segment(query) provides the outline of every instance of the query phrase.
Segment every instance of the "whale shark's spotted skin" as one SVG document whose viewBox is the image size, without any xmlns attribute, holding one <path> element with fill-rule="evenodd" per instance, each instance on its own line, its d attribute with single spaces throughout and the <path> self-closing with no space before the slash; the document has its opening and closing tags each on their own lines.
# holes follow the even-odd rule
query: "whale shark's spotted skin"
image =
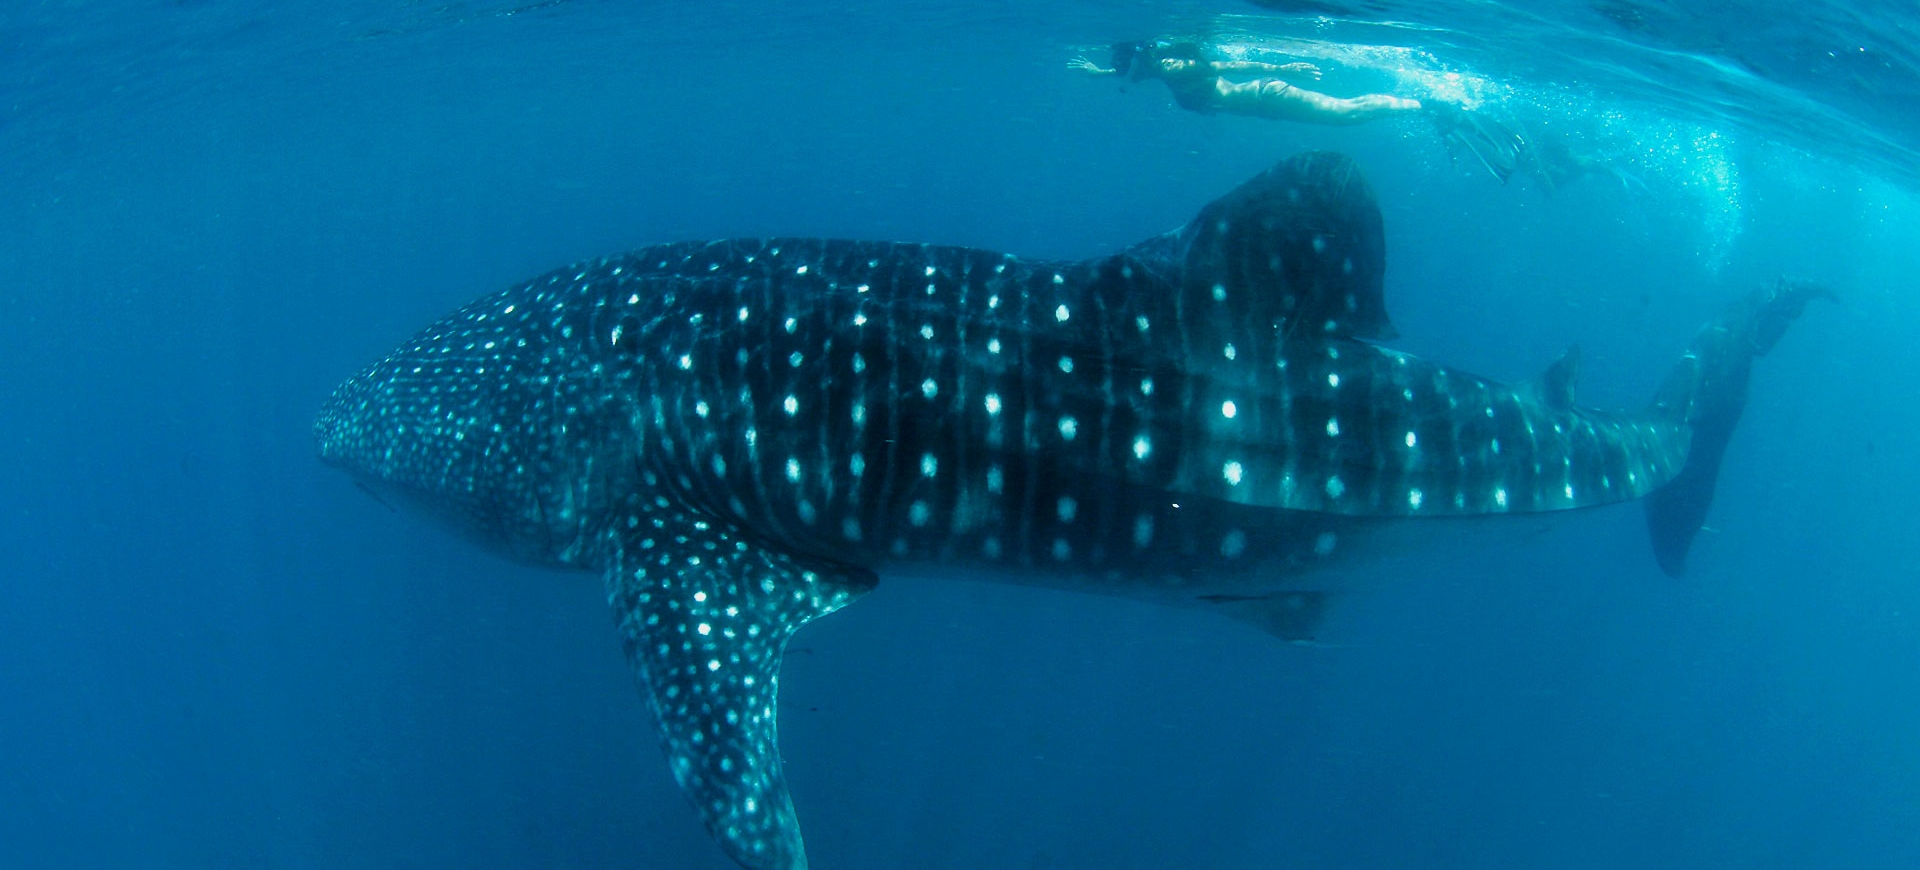
<svg viewBox="0 0 1920 870">
<path fill-rule="evenodd" d="M 657 720 L 673 773 L 727 853 L 749 868 L 801 868 L 805 854 L 776 750 L 775 700 L 781 651 L 796 628 L 859 597 L 889 565 L 922 560 L 1037 583 L 1215 607 L 1290 638 L 1310 632 L 1321 598 L 1302 577 L 1350 548 L 1352 538 L 1389 519 L 1539 512 L 1646 496 L 1691 467 L 1702 481 L 1654 508 L 1662 562 L 1675 569 L 1711 495 L 1712 473 L 1687 458 L 1717 452 L 1740 409 L 1756 328 L 1796 316 L 1806 294 L 1755 300 L 1703 335 L 1650 413 L 1626 417 L 1573 408 L 1570 357 L 1537 386 L 1513 389 L 1361 341 L 1391 335 L 1380 293 L 1385 252 L 1374 198 L 1345 157 L 1313 153 L 1289 160 L 1211 205 L 1185 229 L 1095 262 L 1038 262 L 967 248 L 803 239 L 668 244 L 566 268 L 468 305 L 339 389 L 316 423 L 322 456 L 518 558 L 602 571 L 631 661 Z"/>
</svg>

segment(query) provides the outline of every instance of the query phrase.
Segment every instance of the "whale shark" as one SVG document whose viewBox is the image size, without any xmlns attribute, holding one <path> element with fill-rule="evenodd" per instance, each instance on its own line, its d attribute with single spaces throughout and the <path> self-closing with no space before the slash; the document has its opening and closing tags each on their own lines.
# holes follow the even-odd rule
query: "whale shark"
<svg viewBox="0 0 1920 870">
<path fill-rule="evenodd" d="M 777 745 L 776 698 L 782 654 L 797 629 L 858 599 L 885 575 L 914 568 L 1218 610 L 1284 639 L 1312 638 L 1346 559 L 1392 528 L 1564 511 L 1643 498 L 1657 564 L 1676 575 L 1710 507 L 1721 459 L 1746 400 L 1751 367 L 1824 288 L 1786 280 L 1740 299 L 1700 331 L 1644 409 L 1614 413 L 1575 405 L 1578 353 L 1568 353 L 1531 384 L 1506 385 L 1383 347 L 1395 333 L 1384 304 L 1385 240 L 1376 196 L 1348 157 L 1316 151 L 1286 159 L 1207 206 L 1187 225 L 1109 256 L 1069 263 L 955 246 L 799 238 L 668 243 L 568 266 L 480 299 L 433 324 L 334 391 L 315 421 L 319 455 L 388 504 L 424 511 L 512 559 L 598 573 L 673 776 L 722 850 L 755 870 L 805 868 L 807 858 Z"/>
</svg>

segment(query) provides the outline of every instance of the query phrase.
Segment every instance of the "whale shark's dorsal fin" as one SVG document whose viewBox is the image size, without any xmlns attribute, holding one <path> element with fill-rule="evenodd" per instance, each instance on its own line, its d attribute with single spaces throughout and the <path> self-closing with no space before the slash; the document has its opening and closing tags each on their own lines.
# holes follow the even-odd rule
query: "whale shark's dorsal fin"
<svg viewBox="0 0 1920 870">
<path fill-rule="evenodd" d="M 1374 193 L 1350 158 L 1333 152 L 1310 152 L 1290 157 L 1207 205 L 1188 225 L 1160 245 L 1165 254 L 1178 258 L 1182 290 L 1194 304 L 1226 304 L 1233 319 L 1269 322 L 1290 335 L 1387 340 L 1397 335 L 1387 316 L 1383 295 L 1385 245 L 1382 219 Z"/>
<path fill-rule="evenodd" d="M 711 834 L 736 861 L 754 870 L 803 870 L 806 864 L 799 827 L 782 771 L 776 731 L 778 673 L 787 641 L 801 625 L 840 608 L 874 586 L 872 572 L 791 555 L 758 545 L 727 523 L 636 500 L 609 540 L 612 555 L 606 576 L 608 600 L 614 610 L 631 665 L 651 708 L 674 777 L 700 814 Z"/>
</svg>

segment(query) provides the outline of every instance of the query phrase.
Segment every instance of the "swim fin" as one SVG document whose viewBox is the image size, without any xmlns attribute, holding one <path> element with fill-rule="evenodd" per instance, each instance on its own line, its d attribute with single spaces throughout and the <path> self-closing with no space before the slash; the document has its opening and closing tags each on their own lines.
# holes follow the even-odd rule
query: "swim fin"
<svg viewBox="0 0 1920 870">
<path fill-rule="evenodd" d="M 1503 184 L 1508 181 L 1518 166 L 1521 153 L 1526 146 L 1525 140 L 1509 127 L 1481 113 L 1468 111 L 1458 105 L 1441 103 L 1436 106 L 1433 116 L 1451 156 L 1457 157 L 1459 151 L 1466 151 Z"/>
</svg>

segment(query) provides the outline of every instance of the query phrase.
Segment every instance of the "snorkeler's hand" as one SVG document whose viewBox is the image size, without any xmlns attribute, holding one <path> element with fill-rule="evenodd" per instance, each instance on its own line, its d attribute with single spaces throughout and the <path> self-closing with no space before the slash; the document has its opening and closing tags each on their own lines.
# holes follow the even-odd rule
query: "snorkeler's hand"
<svg viewBox="0 0 1920 870">
<path fill-rule="evenodd" d="M 1067 65 L 1070 70 L 1075 70 L 1094 75 L 1111 75 L 1117 71 L 1102 67 L 1085 56 L 1079 56 L 1070 60 Z"/>
<path fill-rule="evenodd" d="M 1307 62 L 1291 62 L 1281 66 L 1282 71 L 1299 74 L 1316 81 L 1321 79 L 1322 71 L 1314 64 Z"/>
</svg>

